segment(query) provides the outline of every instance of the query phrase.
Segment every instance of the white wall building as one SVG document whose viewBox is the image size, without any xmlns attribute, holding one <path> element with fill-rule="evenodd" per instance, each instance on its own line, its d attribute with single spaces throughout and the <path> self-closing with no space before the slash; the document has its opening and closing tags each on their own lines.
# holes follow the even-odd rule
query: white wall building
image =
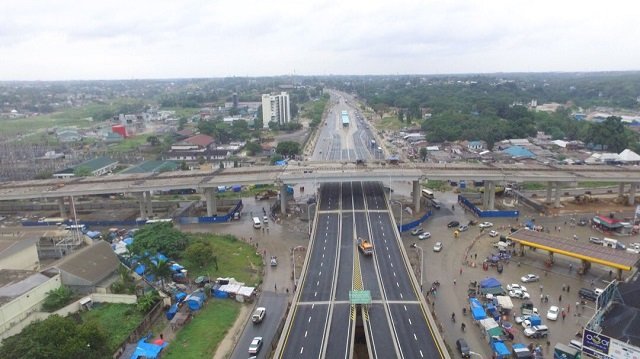
<svg viewBox="0 0 640 359">
<path fill-rule="evenodd" d="M 269 122 L 276 122 L 281 125 L 285 124 L 291 121 L 290 114 L 290 109 L 289 96 L 287 92 L 282 92 L 277 95 L 263 94 L 262 97 L 263 124 L 263 128 L 268 129 L 269 127 Z"/>
</svg>

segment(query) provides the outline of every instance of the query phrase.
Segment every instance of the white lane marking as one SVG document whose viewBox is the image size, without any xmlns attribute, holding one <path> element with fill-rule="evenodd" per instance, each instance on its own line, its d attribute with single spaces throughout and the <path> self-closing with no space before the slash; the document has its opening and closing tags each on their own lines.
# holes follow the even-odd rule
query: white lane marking
<svg viewBox="0 0 640 359">
<path fill-rule="evenodd" d="M 389 247 L 387 246 L 385 247 L 387 251 L 389 251 Z"/>
<path fill-rule="evenodd" d="M 315 304 L 316 303 L 312 304 L 312 309 L 314 309 Z"/>
<path fill-rule="evenodd" d="M 394 270 L 393 275 L 395 277 L 396 277 L 396 273 Z"/>
<path fill-rule="evenodd" d="M 393 267 L 393 263 L 390 263 L 391 267 Z"/>
<path fill-rule="evenodd" d="M 318 276 L 321 276 L 322 272 L 320 270 Z"/>
<path fill-rule="evenodd" d="M 412 325 L 412 321 L 411 318 L 408 318 L 409 324 Z"/>
<path fill-rule="evenodd" d="M 318 287 L 319 283 L 319 279 L 316 284 Z"/>
<path fill-rule="evenodd" d="M 323 253 L 322 256 L 323 260 L 325 256 Z"/>
<path fill-rule="evenodd" d="M 318 291 L 314 292 L 314 297 L 317 297 L 317 292 Z"/>
<path fill-rule="evenodd" d="M 308 331 L 305 331 L 304 337 L 306 338 L 308 333 Z"/>
<path fill-rule="evenodd" d="M 300 354 L 302 354 L 304 349 L 304 347 L 301 347 Z"/>
<path fill-rule="evenodd" d="M 399 282 L 396 282 L 398 289 L 399 287 Z"/>
<path fill-rule="evenodd" d="M 420 356 L 423 357 L 424 357 L 424 356 L 421 349 L 420 351 L 419 349 Z"/>
<path fill-rule="evenodd" d="M 403 305 L 405 311 L 407 311 L 407 309 L 406 305 Z"/>
<path fill-rule="evenodd" d="M 415 333 L 413 333 L 414 339 L 416 341 L 417 341 L 417 337 Z"/>
<path fill-rule="evenodd" d="M 401 292 L 400 295 L 401 299 L 403 299 L 403 295 Z"/>
<path fill-rule="evenodd" d="M 388 256 L 389 260 L 390 258 L 390 253 Z"/>
<path fill-rule="evenodd" d="M 308 321 L 309 324 L 311 320 L 311 316 L 309 316 Z"/>
</svg>

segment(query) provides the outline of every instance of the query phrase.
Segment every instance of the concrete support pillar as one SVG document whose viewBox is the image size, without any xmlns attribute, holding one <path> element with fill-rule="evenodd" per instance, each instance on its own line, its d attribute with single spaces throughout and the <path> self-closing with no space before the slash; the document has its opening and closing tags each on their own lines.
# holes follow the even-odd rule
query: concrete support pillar
<svg viewBox="0 0 640 359">
<path fill-rule="evenodd" d="M 561 194 L 560 182 L 556 182 L 555 185 L 555 195 L 554 204 L 554 208 L 560 208 L 560 192 Z"/>
<path fill-rule="evenodd" d="M 421 191 L 420 185 L 418 180 L 416 180 L 412 182 L 413 203 L 415 213 L 417 213 L 420 211 L 420 207 Z"/>
<path fill-rule="evenodd" d="M 625 184 L 626 183 L 622 182 L 620 184 L 619 182 L 619 187 L 618 196 L 620 196 L 620 197 L 624 195 Z"/>
<path fill-rule="evenodd" d="M 64 197 L 61 197 L 57 199 L 57 201 L 59 209 L 60 217 L 65 219 L 67 218 L 67 214 L 65 205 L 64 201 Z"/>
<path fill-rule="evenodd" d="M 622 281 L 622 269 L 617 269 L 617 279 L 618 281 Z"/>
<path fill-rule="evenodd" d="M 145 192 L 141 192 L 137 194 L 137 196 L 139 199 L 140 214 L 140 218 L 144 219 L 147 218 L 146 213 L 145 194 Z"/>
<path fill-rule="evenodd" d="M 217 215 L 217 203 L 216 192 L 214 188 L 206 188 L 204 192 L 205 194 L 205 198 L 207 209 L 207 216 L 211 217 Z"/>
<path fill-rule="evenodd" d="M 145 197 L 146 214 L 147 218 L 152 218 L 153 216 L 153 211 L 152 200 L 151 191 L 147 191 L 145 192 L 146 198 Z"/>
<path fill-rule="evenodd" d="M 75 203 L 73 197 L 70 196 L 68 200 L 69 204 L 70 216 L 68 216 L 72 219 L 75 219 L 77 212 L 76 213 Z"/>
<path fill-rule="evenodd" d="M 488 200 L 488 210 L 494 210 L 495 208 L 495 182 L 491 181 L 488 182 L 489 187 L 488 185 L 489 192 L 488 190 L 489 195 Z M 487 188 L 485 186 L 485 192 L 487 192 Z"/>
<path fill-rule="evenodd" d="M 630 183 L 629 196 L 628 201 L 628 205 L 632 206 L 635 205 L 635 198 L 637 187 L 637 183 Z"/>
<path fill-rule="evenodd" d="M 552 202 L 552 196 L 553 182 L 547 182 L 547 190 L 546 203 L 549 204 Z"/>
<path fill-rule="evenodd" d="M 488 209 L 489 205 L 489 181 L 484 180 L 484 191 L 482 201 L 482 205 L 484 210 Z"/>
<path fill-rule="evenodd" d="M 282 184 L 280 191 L 280 211 L 283 216 L 286 215 L 287 211 L 286 205 L 287 203 L 287 186 L 286 184 Z"/>
</svg>

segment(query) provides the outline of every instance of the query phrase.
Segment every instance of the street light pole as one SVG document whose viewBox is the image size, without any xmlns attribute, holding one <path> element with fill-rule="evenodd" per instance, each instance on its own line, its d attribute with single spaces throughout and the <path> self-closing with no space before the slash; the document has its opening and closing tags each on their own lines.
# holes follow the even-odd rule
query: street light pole
<svg viewBox="0 0 640 359">
<path fill-rule="evenodd" d="M 311 222 L 312 222 L 310 209 L 312 205 L 313 206 L 316 206 L 317 204 L 317 202 L 315 203 L 308 204 L 307 209 L 308 209 L 307 213 L 308 217 L 308 233 L 310 237 L 311 235 Z"/>
<path fill-rule="evenodd" d="M 424 269 L 423 260 L 423 248 L 418 246 L 415 247 L 415 248 L 420 250 L 420 287 L 422 291 L 423 285 L 423 273 Z"/>
<path fill-rule="evenodd" d="M 400 234 L 402 232 L 403 216 L 403 206 L 401 202 L 399 201 L 393 200 L 389 201 L 393 204 L 398 204 L 400 207 L 400 221 L 399 230 Z"/>
</svg>

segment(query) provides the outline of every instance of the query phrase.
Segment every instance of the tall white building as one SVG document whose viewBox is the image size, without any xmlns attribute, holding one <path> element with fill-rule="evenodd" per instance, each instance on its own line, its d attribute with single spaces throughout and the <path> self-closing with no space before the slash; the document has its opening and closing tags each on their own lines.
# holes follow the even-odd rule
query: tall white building
<svg viewBox="0 0 640 359">
<path fill-rule="evenodd" d="M 287 92 L 282 92 L 277 95 L 263 94 L 262 97 L 263 124 L 263 128 L 268 129 L 269 127 L 269 122 L 274 121 L 281 125 L 285 124 L 291 121 L 290 112 L 289 96 Z"/>
</svg>

